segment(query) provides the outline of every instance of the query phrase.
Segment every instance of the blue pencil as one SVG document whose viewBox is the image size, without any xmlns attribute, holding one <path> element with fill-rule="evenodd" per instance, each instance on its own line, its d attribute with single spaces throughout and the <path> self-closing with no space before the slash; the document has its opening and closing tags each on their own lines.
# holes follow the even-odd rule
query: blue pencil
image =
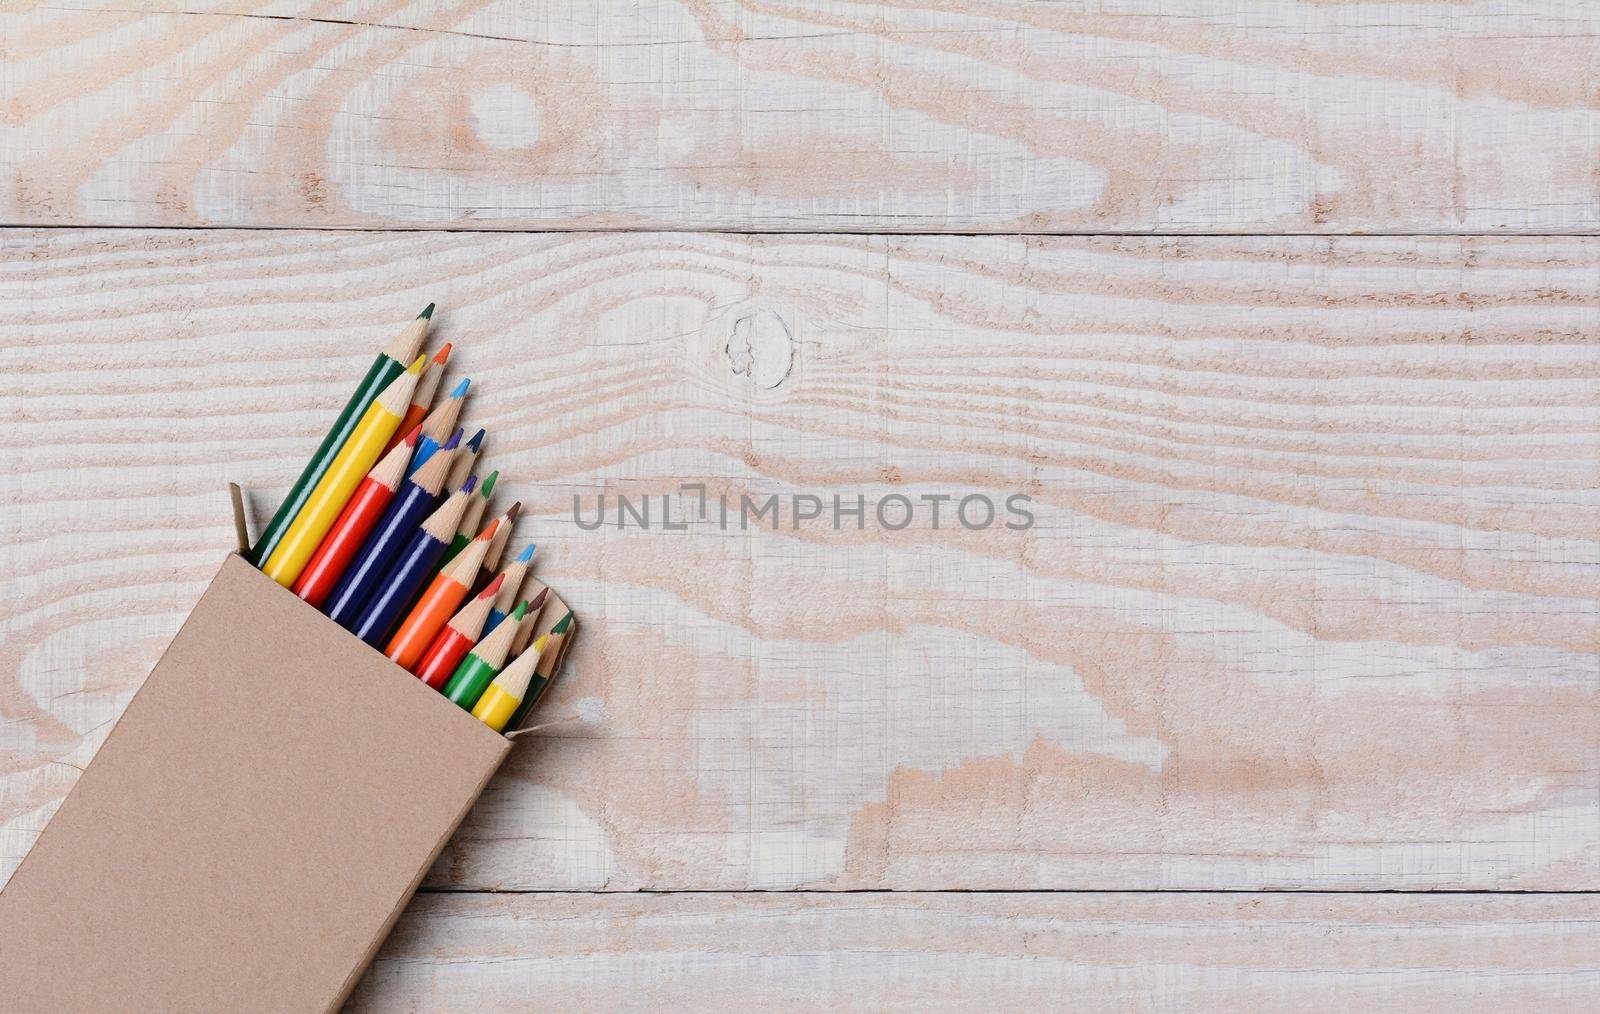
<svg viewBox="0 0 1600 1014">
<path fill-rule="evenodd" d="M 469 378 L 463 378 L 451 392 L 443 404 L 434 409 L 424 420 L 416 452 L 407 474 L 413 474 L 443 446 L 446 435 L 456 430 L 456 423 L 461 413 L 463 401 L 471 382 Z"/>
<path fill-rule="evenodd" d="M 517 600 L 536 547 L 531 543 L 502 571 L 503 581 L 479 637 L 486 636 L 511 611 Z"/>
<path fill-rule="evenodd" d="M 424 469 L 404 481 L 351 563 L 345 570 L 324 604 L 324 610 L 331 619 L 349 629 L 357 620 L 365 604 L 399 552 L 437 504 L 437 496 L 453 463 L 454 449 L 438 455 Z"/>
</svg>

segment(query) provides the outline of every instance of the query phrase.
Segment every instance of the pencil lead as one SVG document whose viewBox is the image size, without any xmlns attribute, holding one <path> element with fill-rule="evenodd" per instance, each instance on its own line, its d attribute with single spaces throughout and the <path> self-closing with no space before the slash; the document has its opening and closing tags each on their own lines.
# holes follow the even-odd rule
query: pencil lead
<svg viewBox="0 0 1600 1014">
<path fill-rule="evenodd" d="M 477 477 L 475 474 L 468 477 L 461 487 L 461 492 L 469 494 L 473 492 L 477 482 Z"/>
<path fill-rule="evenodd" d="M 516 501 L 505 511 L 505 518 L 508 523 L 514 521 L 519 517 L 522 506 L 520 501 Z"/>
<path fill-rule="evenodd" d="M 436 303 L 430 302 L 419 314 L 417 319 L 427 320 L 431 319 Z"/>
<path fill-rule="evenodd" d="M 551 630 L 551 634 L 566 634 L 573 618 L 573 613 L 569 610 L 563 617 Z"/>
<path fill-rule="evenodd" d="M 422 424 L 418 422 L 407 435 L 402 442 L 406 446 L 414 449 L 421 435 Z"/>
<path fill-rule="evenodd" d="M 454 398 L 459 398 L 464 397 L 467 392 L 471 382 L 470 378 L 464 377 L 451 392 L 449 397 Z"/>
<path fill-rule="evenodd" d="M 477 596 L 479 599 L 492 598 L 498 593 L 503 584 L 505 576 L 503 573 L 495 577 Z"/>
<path fill-rule="evenodd" d="M 454 450 L 458 448 L 464 430 L 458 427 L 447 442 L 441 446 L 440 450 Z"/>
<path fill-rule="evenodd" d="M 419 354 L 407 369 L 407 373 L 420 375 L 428 360 L 426 354 Z M 409 393 L 408 395 L 408 404 L 409 402 Z"/>
<path fill-rule="evenodd" d="M 539 610 L 544 604 L 549 592 L 549 588 L 542 588 L 538 594 L 530 601 L 527 602 L 527 612 L 533 612 Z"/>
<path fill-rule="evenodd" d="M 485 437 L 485 430 L 480 428 L 475 434 L 467 443 L 468 447 L 475 453 L 479 453 L 483 441 Z"/>
<path fill-rule="evenodd" d="M 433 362 L 437 365 L 442 366 L 447 363 L 453 349 L 453 343 L 446 342 L 438 349 L 433 358 Z"/>
<path fill-rule="evenodd" d="M 481 494 L 486 501 L 492 493 L 499 474 L 498 470 L 494 470 L 490 474 L 482 483 Z"/>
<path fill-rule="evenodd" d="M 515 562 L 529 562 L 532 558 L 536 548 L 534 544 L 529 544 L 516 558 Z"/>
</svg>

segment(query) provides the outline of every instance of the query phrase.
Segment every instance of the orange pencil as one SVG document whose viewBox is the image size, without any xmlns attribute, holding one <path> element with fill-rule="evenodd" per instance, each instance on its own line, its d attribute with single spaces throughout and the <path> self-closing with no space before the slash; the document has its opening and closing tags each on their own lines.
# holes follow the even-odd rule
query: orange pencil
<svg viewBox="0 0 1600 1014">
<path fill-rule="evenodd" d="M 414 671 L 421 680 L 434 689 L 440 689 L 459 663 L 478 641 L 495 597 L 504 581 L 504 577 L 497 577 L 495 581 L 462 607 L 433 640 Z"/>
<path fill-rule="evenodd" d="M 495 519 L 456 558 L 436 575 L 388 643 L 384 652 L 390 659 L 408 670 L 413 670 L 437 634 L 467 597 L 499 521 Z"/>
<path fill-rule="evenodd" d="M 425 367 L 406 413 L 396 434 L 385 449 L 386 453 L 419 426 L 427 414 L 443 373 L 443 368 L 449 358 L 452 348 L 451 343 L 445 343 Z"/>
</svg>

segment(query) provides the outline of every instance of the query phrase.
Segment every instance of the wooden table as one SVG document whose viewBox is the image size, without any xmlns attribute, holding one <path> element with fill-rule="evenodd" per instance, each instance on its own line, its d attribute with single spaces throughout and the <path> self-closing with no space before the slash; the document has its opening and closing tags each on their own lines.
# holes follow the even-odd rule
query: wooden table
<svg viewBox="0 0 1600 1014">
<path fill-rule="evenodd" d="M 430 299 L 507 486 L 527 507 L 519 533 L 584 622 L 540 737 L 520 746 L 442 859 L 357 994 L 356 1009 L 1116 1007 L 1593 1009 L 1600 985 L 1600 755 L 1600 12 L 1571 7 L 1362 4 L 803 4 L 217 3 L 169 14 L 100 1 L 0 7 L 0 358 L 4 362 L 0 662 L 0 878 L 14 868 L 156 659 L 232 541 L 224 481 L 246 485 L 257 524 L 269 513 L 373 350 Z M 598 498 L 678 496 L 684 482 L 730 497 L 1031 496 L 1033 527 L 801 525 L 582 530 Z"/>
</svg>

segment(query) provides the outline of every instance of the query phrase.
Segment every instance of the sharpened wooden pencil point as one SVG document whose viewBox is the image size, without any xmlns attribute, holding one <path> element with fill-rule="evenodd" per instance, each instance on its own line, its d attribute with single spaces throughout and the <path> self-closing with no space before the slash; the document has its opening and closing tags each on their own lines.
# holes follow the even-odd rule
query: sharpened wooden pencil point
<svg viewBox="0 0 1600 1014">
<path fill-rule="evenodd" d="M 525 602 L 523 606 L 524 613 L 530 619 L 519 628 L 517 636 L 513 643 L 513 655 L 518 656 L 522 653 L 533 636 L 539 618 L 549 593 L 548 588 L 541 588 L 531 601 Z"/>
</svg>

